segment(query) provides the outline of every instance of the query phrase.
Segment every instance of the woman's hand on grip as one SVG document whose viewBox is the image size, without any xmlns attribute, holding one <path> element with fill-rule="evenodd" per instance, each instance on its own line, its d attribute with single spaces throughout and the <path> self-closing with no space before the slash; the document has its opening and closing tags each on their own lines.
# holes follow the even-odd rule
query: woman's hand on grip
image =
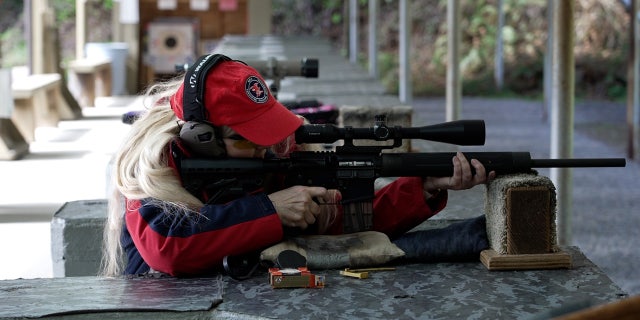
<svg viewBox="0 0 640 320">
<path fill-rule="evenodd" d="M 311 187 L 298 185 L 267 195 L 272 202 L 281 221 L 284 226 L 306 229 L 310 225 L 316 222 L 316 216 L 321 213 L 321 208 L 314 200 L 314 198 L 325 198 L 328 189 L 321 187 Z"/>
</svg>

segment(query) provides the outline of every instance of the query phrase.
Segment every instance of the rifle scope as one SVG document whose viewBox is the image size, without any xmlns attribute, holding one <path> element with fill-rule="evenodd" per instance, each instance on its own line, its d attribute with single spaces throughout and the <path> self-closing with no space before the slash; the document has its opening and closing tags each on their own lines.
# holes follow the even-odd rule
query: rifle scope
<svg viewBox="0 0 640 320">
<path fill-rule="evenodd" d="M 392 139 L 419 139 L 452 144 L 468 146 L 477 145 L 484 145 L 485 141 L 485 125 L 484 120 L 460 120 L 442 123 L 428 126 L 404 128 L 399 126 L 393 127 L 387 127 L 383 120 L 376 117 L 376 121 L 374 127 L 366 128 L 354 128 L 347 126 L 343 128 L 330 124 L 319 124 L 303 125 L 295 132 L 296 143 L 332 143 L 339 140 L 366 139 L 380 141 L 384 141 Z"/>
</svg>

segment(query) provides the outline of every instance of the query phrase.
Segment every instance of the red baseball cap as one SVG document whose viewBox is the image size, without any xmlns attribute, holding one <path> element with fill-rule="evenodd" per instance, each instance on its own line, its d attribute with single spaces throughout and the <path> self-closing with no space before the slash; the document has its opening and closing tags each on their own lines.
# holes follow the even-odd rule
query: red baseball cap
<svg viewBox="0 0 640 320">
<path fill-rule="evenodd" d="M 304 121 L 284 106 L 273 97 L 264 80 L 255 69 L 241 62 L 235 61 L 223 61 L 211 69 L 206 76 L 205 84 L 204 103 L 206 120 L 216 126 L 228 126 L 242 136 L 254 143 L 266 146 L 280 142 L 292 134 Z M 184 84 L 170 99 L 171 108 L 178 117 L 184 121 L 183 102 Z"/>
</svg>

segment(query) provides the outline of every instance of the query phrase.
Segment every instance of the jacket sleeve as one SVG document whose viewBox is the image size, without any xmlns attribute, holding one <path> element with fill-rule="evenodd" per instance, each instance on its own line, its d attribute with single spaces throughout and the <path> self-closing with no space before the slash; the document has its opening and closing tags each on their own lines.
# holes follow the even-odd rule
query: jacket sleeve
<svg viewBox="0 0 640 320">
<path fill-rule="evenodd" d="M 423 182 L 421 177 L 401 177 L 376 192 L 373 204 L 374 219 L 373 224 L 374 230 L 382 232 L 393 238 L 405 233 L 439 212 L 446 206 L 448 195 L 446 190 L 441 191 L 426 201 L 423 191 Z"/>
<path fill-rule="evenodd" d="M 136 247 L 147 264 L 155 270 L 167 273 L 174 276 L 200 274 L 212 271 L 215 267 L 220 266 L 223 258 L 228 255 L 237 255 L 247 253 L 278 242 L 282 239 L 283 233 L 281 222 L 270 200 L 264 193 L 238 199 L 223 205 L 206 205 L 201 208 L 200 213 L 189 213 L 175 207 L 170 207 L 154 204 L 154 200 L 141 202 L 129 208 L 126 215 L 126 225 Z"/>
</svg>

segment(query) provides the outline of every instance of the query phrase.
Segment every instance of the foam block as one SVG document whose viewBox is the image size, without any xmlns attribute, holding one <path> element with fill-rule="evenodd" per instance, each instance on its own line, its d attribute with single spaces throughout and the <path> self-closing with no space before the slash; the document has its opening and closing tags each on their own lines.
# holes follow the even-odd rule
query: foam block
<svg viewBox="0 0 640 320">
<path fill-rule="evenodd" d="M 488 184 L 485 196 L 485 210 L 487 218 L 487 233 L 491 248 L 499 254 L 541 254 L 558 252 L 556 225 L 556 194 L 555 187 L 548 177 L 532 174 L 516 174 L 500 176 Z"/>
</svg>

